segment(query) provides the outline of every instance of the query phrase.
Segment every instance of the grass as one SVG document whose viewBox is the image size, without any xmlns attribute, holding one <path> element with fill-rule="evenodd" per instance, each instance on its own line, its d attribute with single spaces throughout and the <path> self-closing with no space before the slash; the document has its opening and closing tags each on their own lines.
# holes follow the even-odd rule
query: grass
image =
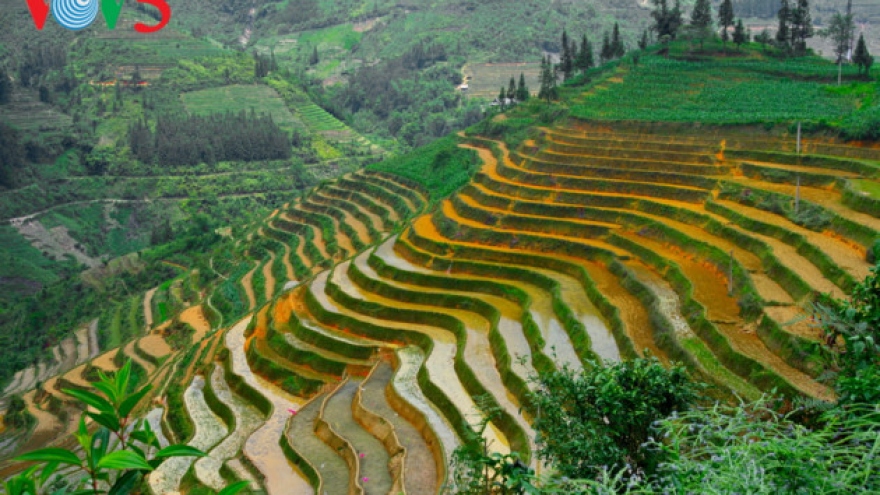
<svg viewBox="0 0 880 495">
<path fill-rule="evenodd" d="M 852 180 L 851 182 L 860 192 L 865 193 L 869 196 L 874 199 L 880 199 L 880 183 L 871 180 L 865 179 L 859 179 L 857 180 Z"/>
<path fill-rule="evenodd" d="M 311 47 L 317 47 L 320 52 L 329 48 L 349 51 L 361 41 L 362 34 L 354 31 L 352 24 L 341 24 L 327 28 L 304 32 L 299 35 L 299 44 Z"/>
<path fill-rule="evenodd" d="M 228 112 L 237 113 L 243 111 L 249 112 L 253 109 L 258 114 L 269 114 L 276 123 L 283 127 L 290 127 L 295 125 L 296 121 L 276 91 L 268 86 L 258 85 L 232 85 L 223 87 L 183 93 L 181 97 L 188 111 L 194 114 L 205 115 Z"/>
</svg>

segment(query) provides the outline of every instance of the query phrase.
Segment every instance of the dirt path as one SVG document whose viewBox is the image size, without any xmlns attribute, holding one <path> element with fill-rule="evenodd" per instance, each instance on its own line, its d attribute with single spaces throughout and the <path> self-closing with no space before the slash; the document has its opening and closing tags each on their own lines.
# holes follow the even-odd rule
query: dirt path
<svg viewBox="0 0 880 495">
<path fill-rule="evenodd" d="M 329 272 L 323 272 L 317 276 L 308 288 L 323 307 L 330 312 L 348 315 L 361 321 L 389 328 L 419 332 L 430 336 L 434 342 L 433 352 L 427 357 L 426 366 L 429 378 L 445 394 L 471 425 L 477 424 L 482 418 L 482 414 L 465 389 L 454 369 L 454 358 L 456 354 L 456 338 L 449 332 L 431 327 L 400 323 L 370 317 L 352 312 L 338 305 L 327 297 L 325 291 Z M 507 441 L 494 424 L 490 423 L 484 435 L 494 451 L 505 452 L 509 450 Z"/>
<path fill-rule="evenodd" d="M 135 362 L 143 368 L 146 372 L 148 376 L 152 375 L 155 370 L 155 366 L 151 363 L 141 358 L 134 349 L 135 343 L 134 339 L 125 346 L 123 351 L 127 358 Z"/>
<path fill-rule="evenodd" d="M 265 478 L 265 487 L 269 495 L 314 494 L 313 489 L 303 475 L 288 462 L 278 442 L 283 433 L 290 415 L 287 409 L 299 410 L 305 401 L 285 394 L 272 385 L 253 374 L 246 360 L 244 332 L 253 317 L 247 317 L 233 326 L 226 335 L 226 346 L 230 351 L 233 372 L 242 378 L 246 383 L 268 399 L 273 404 L 273 411 L 265 423 L 250 436 L 245 443 L 243 451 Z"/>
<path fill-rule="evenodd" d="M 265 282 L 265 286 L 264 288 L 266 301 L 270 301 L 274 296 L 276 282 L 272 270 L 276 257 L 275 253 L 269 250 L 270 258 L 262 269 Z"/>
<path fill-rule="evenodd" d="M 117 349 L 114 349 L 99 356 L 92 361 L 92 365 L 104 371 L 105 373 L 115 371 L 118 369 L 114 362 L 114 358 L 117 352 Z"/>
<path fill-rule="evenodd" d="M 97 356 L 100 352 L 97 334 L 98 330 L 98 325 L 99 321 L 96 317 L 88 326 L 89 359 L 91 359 Z"/>
<path fill-rule="evenodd" d="M 252 280 L 255 272 L 259 267 L 259 263 L 257 263 L 254 268 L 242 277 L 241 284 L 245 290 L 246 296 L 248 300 L 249 311 L 253 311 L 256 307 L 256 298 L 254 292 Z"/>
<path fill-rule="evenodd" d="M 210 325 L 205 316 L 201 305 L 189 307 L 180 314 L 180 321 L 189 325 L 196 330 L 191 340 L 194 343 L 201 341 L 211 329 Z"/>
</svg>

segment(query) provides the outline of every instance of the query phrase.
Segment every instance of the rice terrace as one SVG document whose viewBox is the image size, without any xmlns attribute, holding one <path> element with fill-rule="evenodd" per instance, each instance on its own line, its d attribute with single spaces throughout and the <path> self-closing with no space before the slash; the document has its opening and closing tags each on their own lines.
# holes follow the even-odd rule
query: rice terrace
<svg viewBox="0 0 880 495">
<path fill-rule="evenodd" d="M 361 118 L 320 91 L 294 85 L 292 71 L 261 70 L 266 51 L 236 52 L 221 61 L 208 34 L 193 36 L 210 56 L 163 69 L 147 89 L 83 90 L 78 99 L 101 106 L 41 125 L 93 131 L 89 159 L 64 158 L 70 177 L 47 174 L 43 192 L 68 181 L 82 193 L 54 195 L 35 215 L 4 230 L 3 242 L 17 259 L 0 278 L 0 288 L 38 272 L 40 288 L 71 274 L 78 280 L 69 294 L 97 307 L 52 334 L 37 357 L 3 381 L 0 463 L 5 493 L 334 494 L 717 493 L 871 493 L 879 489 L 877 449 L 879 371 L 876 309 L 880 231 L 880 117 L 876 68 L 837 64 L 812 54 L 756 42 L 730 43 L 726 40 L 665 39 L 579 68 L 544 63 L 465 64 L 460 73 L 473 77 L 470 98 L 493 99 L 510 77 L 524 75 L 529 91 L 509 107 L 489 108 L 481 120 L 400 154 L 391 135 L 377 131 L 379 111 Z M 217 135 L 198 138 L 234 154 L 244 144 L 270 152 L 279 141 L 295 150 L 245 161 L 173 162 L 162 126 L 171 118 L 216 124 Z M 76 250 L 52 247 L 52 265 L 14 235 L 47 227 L 68 229 Z M 52 120 L 55 103 L 28 87 L 0 112 L 13 125 L 31 108 L 37 121 Z M 371 22 L 358 46 L 403 14 L 378 3 L 352 22 Z M 162 205 L 133 185 L 150 180 L 167 188 Z M 301 63 L 313 49 L 296 47 L 280 63 Z M 238 114 L 239 129 L 224 128 L 219 114 Z M 27 318 L 44 320 L 50 310 L 31 304 Z M 246 16 L 248 30 L 265 18 L 255 10 Z M 35 289 L 31 300 L 63 304 Z M 87 243 L 107 243 L 115 259 Z M 2 187 L 0 199 L 26 193 Z M 91 264 L 80 272 L 72 252 Z M 256 127 L 272 133 L 247 141 Z M 200 72 L 218 84 L 196 84 Z M 153 214 L 185 222 L 154 222 Z M 66 146 L 47 137 L 46 149 Z M 164 159 L 174 172 L 156 172 Z"/>
</svg>

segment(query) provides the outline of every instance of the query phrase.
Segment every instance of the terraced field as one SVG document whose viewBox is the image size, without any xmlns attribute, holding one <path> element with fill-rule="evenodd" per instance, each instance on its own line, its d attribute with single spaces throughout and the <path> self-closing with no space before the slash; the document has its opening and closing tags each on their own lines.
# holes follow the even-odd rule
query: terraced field
<svg viewBox="0 0 880 495">
<path fill-rule="evenodd" d="M 57 380 L 65 386 L 88 386 L 88 366 L 113 368 L 126 356 L 134 357 L 145 379 L 157 384 L 156 404 L 146 409 L 180 440 L 210 451 L 210 458 L 167 465 L 150 480 L 155 492 L 188 491 L 199 484 L 214 489 L 243 478 L 270 493 L 436 493 L 444 482 L 451 455 L 483 418 L 490 421 L 484 435 L 492 452 L 520 451 L 530 463 L 535 449 L 529 378 L 539 372 L 651 354 L 665 362 L 682 361 L 721 396 L 753 397 L 773 388 L 785 395 L 831 399 L 832 391 L 816 379 L 822 374 L 820 335 L 807 323 L 805 306 L 822 292 L 840 296 L 870 271 L 865 253 L 880 231 L 879 207 L 847 182 L 873 183 L 880 172 L 880 151 L 819 141 L 805 143 L 806 154 L 797 156 L 787 141 L 716 132 L 661 134 L 652 129 L 580 123 L 549 129 L 515 149 L 481 137 L 462 137 L 460 146 L 473 152 L 482 164 L 473 179 L 449 198 L 434 198 L 414 181 L 366 169 L 318 186 L 243 232 L 236 252 L 211 260 L 216 280 L 204 303 L 186 309 L 185 285 L 165 284 L 147 298 L 145 320 L 161 328 L 124 345 L 118 356 L 87 362 Z M 27 398 L 40 422 L 31 443 L 61 438 L 64 423 L 30 394 Z M 177 318 L 195 329 L 192 348 L 174 351 L 162 337 Z M 189 433 L 172 425 L 171 416 L 189 418 Z M 16 391 L 37 375 L 16 377 Z M 183 384 L 174 397 L 168 384 Z"/>
</svg>

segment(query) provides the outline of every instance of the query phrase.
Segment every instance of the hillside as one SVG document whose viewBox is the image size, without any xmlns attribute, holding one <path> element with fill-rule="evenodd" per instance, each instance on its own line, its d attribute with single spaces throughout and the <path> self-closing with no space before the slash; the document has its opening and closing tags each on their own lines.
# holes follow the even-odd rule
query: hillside
<svg viewBox="0 0 880 495">
<path fill-rule="evenodd" d="M 270 493 L 426 493 L 439 491 L 456 447 L 473 438 L 475 425 L 485 418 L 489 425 L 482 433 L 495 453 L 517 452 L 535 466 L 534 412 L 529 399 L 534 373 L 652 354 L 665 363 L 680 362 L 717 397 L 754 399 L 772 390 L 788 399 L 835 400 L 834 390 L 820 378 L 831 366 L 820 332 L 808 323 L 810 303 L 825 295 L 842 298 L 869 274 L 880 225 L 880 148 L 874 140 L 846 141 L 841 138 L 877 128 L 877 85 L 847 73 L 847 85 L 836 87 L 836 67 L 814 56 L 781 61 L 754 44 L 732 54 L 714 46 L 695 57 L 691 43 L 657 46 L 590 71 L 560 87 L 560 100 L 550 103 L 533 99 L 411 153 L 370 164 L 283 196 L 272 211 L 258 211 L 216 234 L 207 218 L 172 243 L 148 250 L 129 262 L 159 269 L 151 274 L 126 265 L 105 280 L 131 285 L 93 321 L 59 337 L 41 362 L 16 372 L 4 394 L 20 393 L 36 421 L 32 429 L 7 431 L 3 446 L 7 454 L 49 444 L 70 446 L 76 408 L 59 388 L 89 387 L 99 369 L 112 372 L 130 357 L 139 383 L 153 383 L 155 400 L 139 407 L 168 440 L 188 443 L 211 453 L 207 459 L 165 463 L 147 482 L 154 493 L 208 493 L 240 478 Z M 306 97 L 282 78 L 270 77 L 265 88 L 278 125 L 293 128 L 322 120 L 290 104 Z M 182 105 L 203 110 L 222 92 L 235 95 L 241 85 L 183 90 Z M 805 137 L 798 145 L 798 122 Z"/>
</svg>

